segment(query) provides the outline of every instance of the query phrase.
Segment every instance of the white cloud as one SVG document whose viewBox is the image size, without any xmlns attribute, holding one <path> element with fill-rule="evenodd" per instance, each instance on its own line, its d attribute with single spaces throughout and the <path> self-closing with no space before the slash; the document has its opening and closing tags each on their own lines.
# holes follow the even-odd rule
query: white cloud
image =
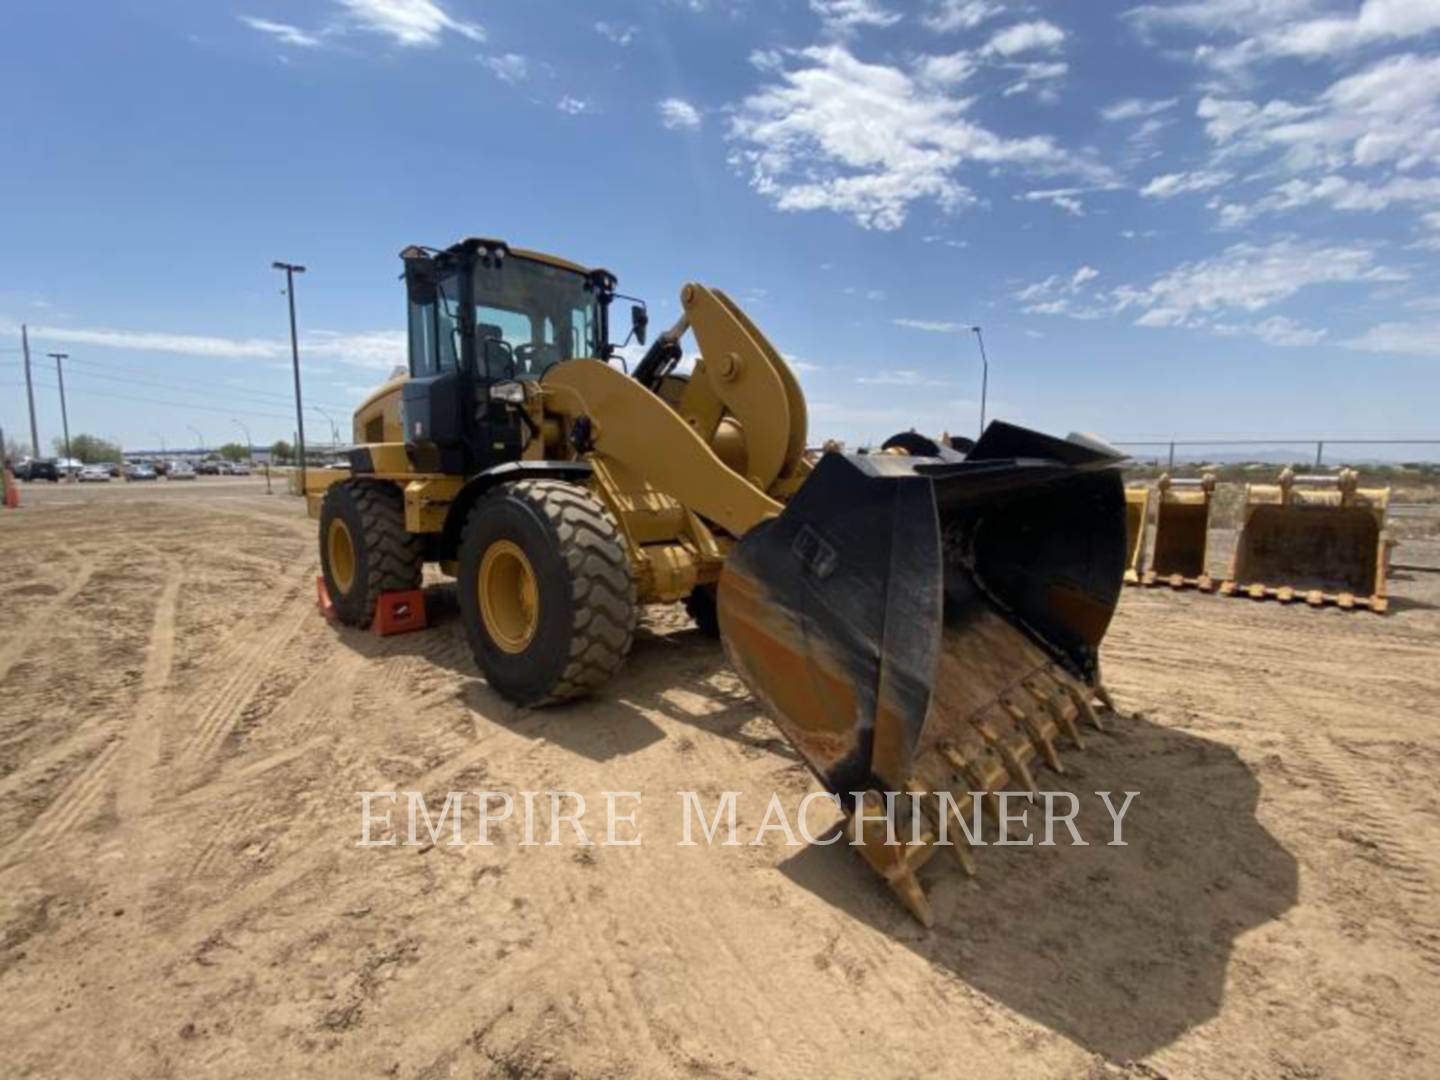
<svg viewBox="0 0 1440 1080">
<path fill-rule="evenodd" d="M 925 56 L 918 61 L 916 68 L 916 74 L 922 81 L 939 86 L 948 86 L 957 84 L 966 80 L 977 70 L 977 64 L 973 53 L 962 50 L 950 54 Z"/>
<path fill-rule="evenodd" d="M 860 384 L 908 387 L 938 387 L 950 385 L 949 381 L 935 379 L 915 370 L 899 369 L 882 372 L 872 375 L 857 377 L 854 381 Z"/>
<path fill-rule="evenodd" d="M 481 58 L 481 62 L 498 78 L 509 83 L 515 83 L 526 80 L 529 74 L 529 65 L 525 56 L 514 53 L 507 53 L 502 55 Z"/>
<path fill-rule="evenodd" d="M 1090 299 L 1081 297 L 1090 283 L 1100 276 L 1099 271 L 1087 264 L 1077 268 L 1068 276 L 1053 274 L 1042 280 L 1023 287 L 1013 295 L 1023 304 L 1026 313 L 1066 316 L 1079 319 L 1098 318 L 1107 313 Z"/>
<path fill-rule="evenodd" d="M 256 360 L 261 359 L 290 359 L 289 338 L 237 338 L 156 331 L 30 325 L 29 334 L 37 341 L 146 352 L 155 352 L 210 359 Z M 349 333 L 330 331 L 310 331 L 300 342 L 302 361 L 308 356 L 323 356 L 367 367 L 388 368 L 406 360 L 406 336 L 404 332 L 387 330 Z M 0 319 L 0 327 L 10 329 L 6 320 Z"/>
<path fill-rule="evenodd" d="M 1357 337 L 1342 343 L 1350 348 L 1368 352 L 1427 357 L 1440 357 L 1440 320 L 1409 322 L 1389 322 L 1376 325 Z"/>
<path fill-rule="evenodd" d="M 1073 216 L 1084 216 L 1084 205 L 1078 196 L 1094 189 L 1081 187 L 1031 190 L 1013 196 L 1016 200 L 1028 202 L 1047 202 Z"/>
<path fill-rule="evenodd" d="M 1001 4 L 982 0 L 939 0 L 921 20 L 927 29 L 940 33 L 973 29 L 982 23 L 1003 13 L 1004 8 Z"/>
<path fill-rule="evenodd" d="M 1115 312 L 1136 311 L 1136 325 L 1207 327 L 1227 311 L 1257 312 L 1289 298 L 1306 288 L 1327 284 L 1404 280 L 1405 274 L 1376 264 L 1373 251 L 1359 246 L 1323 245 L 1284 239 L 1263 247 L 1248 242 L 1232 245 L 1215 257 L 1182 264 L 1143 287 L 1122 286 L 1111 293 Z"/>
<path fill-rule="evenodd" d="M 1210 328 L 1213 332 L 1225 336 L 1253 336 L 1272 346 L 1283 347 L 1305 347 L 1317 345 L 1328 335 L 1325 330 L 1306 327 L 1291 318 L 1283 316 L 1272 316 L 1254 323 L 1236 323 L 1216 322 Z"/>
<path fill-rule="evenodd" d="M 1289 172 L 1294 176 L 1250 204 L 1228 201 L 1217 203 L 1222 226 L 1242 225 L 1265 213 L 1281 212 L 1317 203 L 1348 211 L 1378 210 L 1405 204 L 1422 213 L 1440 209 L 1440 181 L 1433 173 L 1440 165 L 1440 57 L 1403 54 L 1380 59 L 1332 83 L 1310 102 L 1299 104 L 1281 99 L 1264 102 L 1208 95 L 1199 102 L 1197 113 L 1216 148 L 1216 160 L 1269 155 L 1269 171 Z"/>
<path fill-rule="evenodd" d="M 430 47 L 438 44 L 445 32 L 452 32 L 473 41 L 485 41 L 485 31 L 481 26 L 452 17 L 435 0 L 336 0 L 360 29 L 385 35 L 399 45 L 407 47 Z"/>
<path fill-rule="evenodd" d="M 897 318 L 892 320 L 894 324 L 899 326 L 923 331 L 939 333 L 955 333 L 971 330 L 969 325 L 952 322 L 909 318 Z"/>
<path fill-rule="evenodd" d="M 1064 30 L 1045 20 L 1037 20 L 1013 25 L 995 34 L 984 47 L 984 52 L 1008 57 L 1035 50 L 1051 51 L 1060 46 L 1065 38 Z"/>
<path fill-rule="evenodd" d="M 1208 43 L 1196 49 L 1196 58 L 1222 71 L 1235 71 L 1257 62 L 1285 58 L 1309 60 L 1338 57 L 1366 46 L 1422 37 L 1440 29 L 1440 6 L 1432 0 L 1367 0 L 1356 10 L 1342 14 L 1291 1 L 1282 4 L 1262 5 L 1260 10 L 1236 13 L 1234 17 L 1209 29 L 1241 38 L 1234 44 L 1218 46 Z M 1275 9 L 1283 9 L 1289 17 L 1277 19 Z"/>
<path fill-rule="evenodd" d="M 257 31 L 270 35 L 282 44 L 298 47 L 309 48 L 320 47 L 323 43 L 320 36 L 304 31 L 293 25 L 241 14 L 239 20 Z"/>
<path fill-rule="evenodd" d="M 603 21 L 599 21 L 594 24 L 595 31 L 621 47 L 628 46 L 634 40 L 639 28 L 635 26 L 615 24 Z"/>
<path fill-rule="evenodd" d="M 899 21 L 903 16 L 886 8 L 875 0 L 809 0 L 810 9 L 820 17 L 826 28 L 836 33 L 849 33 L 864 27 L 888 27 Z"/>
<path fill-rule="evenodd" d="M 1286 165 L 1296 170 L 1317 166 L 1335 167 L 1388 165 L 1409 171 L 1423 164 L 1440 164 L 1440 55 L 1426 57 L 1406 54 L 1386 58 L 1327 87 L 1312 106 L 1299 106 L 1279 99 L 1262 106 L 1243 100 L 1204 97 L 1196 110 L 1212 140 L 1232 152 L 1252 153 L 1267 149 L 1282 150 Z"/>
<path fill-rule="evenodd" d="M 1220 207 L 1222 224 L 1228 226 L 1244 225 L 1263 213 L 1281 212 L 1317 203 L 1325 203 L 1337 210 L 1357 212 L 1385 210 L 1394 205 L 1440 205 L 1440 177 L 1421 178 L 1401 176 L 1375 184 L 1350 179 L 1337 175 L 1328 175 L 1313 181 L 1297 178 L 1276 186 L 1271 192 L 1250 204 L 1228 203 Z M 1424 215 L 1424 220 L 1440 222 L 1440 210 Z"/>
<path fill-rule="evenodd" d="M 586 99 L 582 99 L 564 94 L 556 104 L 558 110 L 569 115 L 576 115 L 593 111 L 593 105 Z"/>
<path fill-rule="evenodd" d="M 1180 194 L 1209 191 L 1224 185 L 1233 179 L 1233 174 L 1221 171 L 1197 171 L 1161 175 L 1154 178 L 1140 189 L 1140 194 L 1145 197 L 1167 199 Z"/>
<path fill-rule="evenodd" d="M 662 126 L 668 129 L 695 130 L 701 125 L 702 115 L 695 106 L 679 98 L 668 98 L 658 103 L 657 108 L 661 118 Z"/>
<path fill-rule="evenodd" d="M 752 187 L 785 211 L 826 209 L 850 216 L 864 227 L 888 230 L 900 227 L 912 202 L 931 199 L 948 211 L 975 202 L 975 195 L 954 175 L 965 163 L 1098 175 L 1106 170 L 1061 150 L 1050 136 L 1003 138 L 968 118 L 969 100 L 944 95 L 901 68 L 862 62 L 839 44 L 813 47 L 791 54 L 796 63 L 774 73 L 777 79 L 742 101 L 732 119 L 730 135 L 738 147 L 731 161 L 749 172 Z"/>
<path fill-rule="evenodd" d="M 1178 98 L 1151 100 L 1136 98 L 1128 98 L 1113 103 L 1103 108 L 1100 112 L 1103 119 L 1112 122 L 1153 117 L 1157 114 L 1173 108 L 1178 102 Z"/>
</svg>

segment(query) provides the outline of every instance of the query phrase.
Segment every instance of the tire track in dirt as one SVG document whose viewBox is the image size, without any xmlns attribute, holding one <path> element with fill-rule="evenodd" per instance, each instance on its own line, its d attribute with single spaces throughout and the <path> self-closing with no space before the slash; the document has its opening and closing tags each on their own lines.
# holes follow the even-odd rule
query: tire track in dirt
<svg viewBox="0 0 1440 1080">
<path fill-rule="evenodd" d="M 112 738 L 57 798 L 38 816 L 16 846 L 23 852 L 48 846 L 63 833 L 83 823 L 110 788 L 110 773 L 117 763 L 140 752 L 142 762 L 159 756 L 159 708 L 173 663 L 175 610 L 181 583 L 179 571 L 174 571 L 165 583 L 156 602 L 133 726 L 119 738 Z M 117 815 L 132 820 L 144 813 L 149 804 L 149 773 L 132 762 L 116 795 Z M 96 725 L 86 725 L 60 744 L 48 758 L 63 758 L 110 733 L 113 724 L 103 719 Z M 18 780 L 6 787 L 19 786 L 24 780 Z"/>
<path fill-rule="evenodd" d="M 98 567 L 97 560 L 88 559 L 72 572 L 69 583 L 59 592 L 40 605 L 23 625 L 11 629 L 9 641 L 0 647 L 0 683 L 4 680 L 15 663 L 20 660 L 30 647 L 46 639 L 46 635 L 37 631 L 47 624 L 85 588 Z"/>
<path fill-rule="evenodd" d="M 1314 714 L 1295 703 L 1277 683 L 1258 671 L 1231 671 L 1232 679 L 1241 690 L 1258 691 L 1279 705 L 1297 724 L 1285 732 L 1292 751 L 1291 760 L 1302 774 L 1308 773 L 1343 811 L 1340 835 L 1376 852 L 1402 893 L 1412 902 L 1403 916 L 1415 932 L 1412 939 L 1425 963 L 1440 971 L 1440 921 L 1435 917 L 1437 868 L 1430 856 L 1407 841 L 1405 825 L 1383 798 L 1383 786 L 1365 778 L 1330 735 L 1316 729 Z"/>
<path fill-rule="evenodd" d="M 109 772 L 123 744 L 123 738 L 115 738 L 106 745 L 52 803 L 41 812 L 14 845 L 14 859 L 23 858 L 35 850 L 47 847 L 59 837 L 84 822 L 97 807 L 109 789 Z"/>
<path fill-rule="evenodd" d="M 176 758 L 182 775 L 192 778 L 206 768 L 240 717 L 242 711 L 271 672 L 272 662 L 290 643 L 306 620 L 315 616 L 306 606 L 303 610 L 284 612 L 271 632 L 249 643 L 233 660 L 233 669 L 217 692 L 200 694 L 209 701 L 200 706 L 191 734 L 177 751 Z M 183 711 L 199 703 L 192 698 Z"/>
<path fill-rule="evenodd" d="M 171 570 L 157 601 L 141 679 L 141 687 L 132 722 L 125 735 L 126 752 L 122 759 L 122 772 L 116 792 L 116 809 L 122 829 L 149 813 L 152 798 L 153 773 L 160 760 L 164 730 L 168 714 L 166 696 L 172 673 L 175 649 L 176 613 L 184 575 L 177 566 Z"/>
</svg>

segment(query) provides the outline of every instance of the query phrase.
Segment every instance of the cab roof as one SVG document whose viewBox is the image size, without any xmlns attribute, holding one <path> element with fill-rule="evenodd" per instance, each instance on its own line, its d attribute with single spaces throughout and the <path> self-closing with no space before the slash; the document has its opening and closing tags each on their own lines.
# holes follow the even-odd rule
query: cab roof
<svg viewBox="0 0 1440 1080">
<path fill-rule="evenodd" d="M 529 249 L 513 247 L 503 240 L 484 237 L 469 237 L 448 247 L 438 254 L 459 256 L 475 251 L 499 251 L 511 256 L 540 262 L 585 276 L 604 274 L 614 277 L 602 268 L 591 268 L 557 256 Z M 434 250 L 418 245 L 412 245 L 400 253 L 403 258 L 421 254 L 426 255 L 437 254 Z"/>
</svg>

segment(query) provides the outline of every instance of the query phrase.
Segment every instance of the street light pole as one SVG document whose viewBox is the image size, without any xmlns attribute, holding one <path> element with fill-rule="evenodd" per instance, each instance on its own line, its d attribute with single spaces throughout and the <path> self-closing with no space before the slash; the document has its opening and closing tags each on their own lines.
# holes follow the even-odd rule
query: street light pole
<svg viewBox="0 0 1440 1080">
<path fill-rule="evenodd" d="M 306 491 L 306 466 L 300 369 L 299 364 L 294 291 L 294 274 L 306 272 L 305 266 L 278 261 L 274 261 L 271 268 L 284 271 L 286 275 L 286 291 L 288 299 L 292 352 L 292 356 L 297 422 L 297 438 L 300 467 L 300 491 L 303 496 Z"/>
<path fill-rule="evenodd" d="M 46 355 L 56 360 L 62 417 L 62 426 L 64 442 L 66 463 L 65 469 L 68 480 L 69 475 L 71 452 L 68 431 L 68 421 L 63 380 L 63 370 L 62 363 L 63 359 L 68 358 L 68 354 L 55 352 Z"/>
<path fill-rule="evenodd" d="M 167 454 L 165 436 L 159 432 L 155 432 L 160 442 L 162 457 Z"/>
<path fill-rule="evenodd" d="M 338 445 L 338 428 L 333 418 L 329 415 L 327 411 L 316 406 L 311 406 L 325 418 L 331 427 L 332 437 L 332 452 Z"/>
<path fill-rule="evenodd" d="M 982 392 L 980 406 L 980 421 L 979 431 L 982 436 L 985 430 L 986 414 L 986 402 L 988 390 L 988 361 L 983 340 L 982 328 L 977 325 L 969 327 L 976 335 L 982 359 Z"/>
<path fill-rule="evenodd" d="M 253 443 L 248 428 L 237 419 L 232 418 L 232 422 L 241 429 L 244 434 L 246 440 L 247 458 L 253 464 Z"/>
<path fill-rule="evenodd" d="M 196 435 L 199 442 L 199 450 L 203 455 L 205 448 L 205 446 L 203 434 L 196 428 L 186 424 L 187 429 L 191 431 Z"/>
</svg>

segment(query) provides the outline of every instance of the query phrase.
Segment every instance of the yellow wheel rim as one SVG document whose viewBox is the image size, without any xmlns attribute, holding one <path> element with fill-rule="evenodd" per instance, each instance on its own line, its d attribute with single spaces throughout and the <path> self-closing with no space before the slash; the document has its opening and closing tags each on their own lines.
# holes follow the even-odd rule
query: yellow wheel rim
<svg viewBox="0 0 1440 1080">
<path fill-rule="evenodd" d="M 490 637 L 501 650 L 512 654 L 523 652 L 533 640 L 539 621 L 538 585 L 530 562 L 520 547 L 508 540 L 497 540 L 488 547 L 483 555 L 477 581 L 478 602 L 485 628 Z"/>
<path fill-rule="evenodd" d="M 331 521 L 327 531 L 327 553 L 330 572 L 335 584 L 341 593 L 348 594 L 354 582 L 356 561 L 354 545 L 348 528 L 343 520 L 336 518 Z"/>
</svg>

